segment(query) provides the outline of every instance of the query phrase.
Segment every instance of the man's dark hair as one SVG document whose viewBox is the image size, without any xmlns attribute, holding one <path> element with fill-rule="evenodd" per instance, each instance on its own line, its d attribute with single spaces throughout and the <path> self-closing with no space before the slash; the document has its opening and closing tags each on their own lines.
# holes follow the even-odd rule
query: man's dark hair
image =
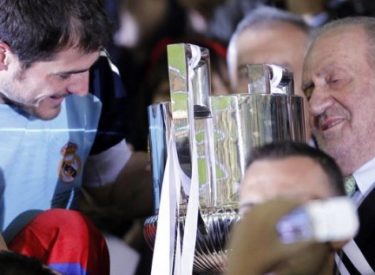
<svg viewBox="0 0 375 275">
<path fill-rule="evenodd" d="M 42 265 L 40 261 L 34 258 L 22 255 L 14 252 L 8 251 L 0 251 L 0 274 L 3 275 L 57 275 L 46 267 Z"/>
<path fill-rule="evenodd" d="M 290 157 L 305 157 L 310 159 L 319 165 L 323 170 L 329 179 L 331 186 L 337 195 L 345 195 L 344 185 L 342 172 L 332 157 L 331 157 L 319 149 L 315 148 L 303 143 L 288 141 L 283 142 L 275 142 L 263 145 L 252 150 L 247 162 L 247 168 L 256 161 L 265 160 L 277 160 L 284 159 Z"/>
<path fill-rule="evenodd" d="M 17 55 L 20 61 L 25 67 L 29 67 L 33 62 L 51 60 L 58 51 L 68 47 L 76 47 L 84 52 L 90 53 L 107 44 L 111 38 L 111 26 L 105 11 L 104 5 L 102 0 L 0 0 L 0 40 L 8 45 L 13 53 Z"/>
</svg>

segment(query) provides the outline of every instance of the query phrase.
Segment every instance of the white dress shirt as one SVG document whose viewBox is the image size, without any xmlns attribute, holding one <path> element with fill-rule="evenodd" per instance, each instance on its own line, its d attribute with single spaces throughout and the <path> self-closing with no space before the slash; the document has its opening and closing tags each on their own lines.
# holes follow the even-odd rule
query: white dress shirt
<svg viewBox="0 0 375 275">
<path fill-rule="evenodd" d="M 354 177 L 356 181 L 359 191 L 358 191 L 353 195 L 353 199 L 357 205 L 361 205 L 360 204 L 365 196 L 374 188 L 375 178 L 375 158 L 374 158 L 366 163 L 356 171 L 353 174 Z"/>
</svg>

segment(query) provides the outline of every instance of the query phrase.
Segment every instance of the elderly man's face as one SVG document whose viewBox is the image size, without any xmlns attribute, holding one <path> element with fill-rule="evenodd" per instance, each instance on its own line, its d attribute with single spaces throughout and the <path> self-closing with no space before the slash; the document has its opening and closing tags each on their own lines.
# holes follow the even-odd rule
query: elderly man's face
<svg viewBox="0 0 375 275">
<path fill-rule="evenodd" d="M 372 57 L 368 47 L 368 38 L 364 30 L 358 26 L 341 26 L 322 35 L 311 47 L 305 60 L 303 75 L 303 89 L 309 100 L 311 119 L 310 124 L 320 147 L 335 159 L 345 175 L 350 174 L 375 156 L 375 70 Z"/>
</svg>

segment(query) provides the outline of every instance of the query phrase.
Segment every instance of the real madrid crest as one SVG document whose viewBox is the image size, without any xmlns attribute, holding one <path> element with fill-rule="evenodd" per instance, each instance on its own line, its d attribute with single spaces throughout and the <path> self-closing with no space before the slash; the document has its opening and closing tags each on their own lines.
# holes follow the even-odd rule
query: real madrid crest
<svg viewBox="0 0 375 275">
<path fill-rule="evenodd" d="M 77 151 L 78 147 L 76 144 L 69 142 L 61 149 L 62 158 L 63 157 L 59 167 L 59 176 L 61 181 L 68 183 L 68 182 L 72 182 L 80 172 L 81 170 L 81 161 L 79 156 L 76 151 Z"/>
</svg>

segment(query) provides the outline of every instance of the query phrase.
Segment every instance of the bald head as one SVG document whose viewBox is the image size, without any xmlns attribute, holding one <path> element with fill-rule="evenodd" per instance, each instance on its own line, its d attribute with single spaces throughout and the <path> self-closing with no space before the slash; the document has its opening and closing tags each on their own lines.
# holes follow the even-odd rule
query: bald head
<svg viewBox="0 0 375 275">
<path fill-rule="evenodd" d="M 247 64 L 256 64 L 271 63 L 284 66 L 297 75 L 294 80 L 299 81 L 300 73 L 302 69 L 303 56 L 307 45 L 309 34 L 309 28 L 300 17 L 290 13 L 276 9 L 263 7 L 255 10 L 247 15 L 238 25 L 235 32 L 232 36 L 229 44 L 227 60 L 231 84 L 233 91 L 238 92 L 247 92 L 247 79 L 243 79 L 239 73 L 241 68 Z M 298 81 L 296 87 L 300 86 Z"/>
<path fill-rule="evenodd" d="M 304 97 L 301 87 L 301 83 L 303 60 L 309 40 L 310 30 L 302 18 L 290 13 L 272 8 L 260 8 L 249 14 L 240 22 L 235 32 L 231 38 L 228 48 L 227 61 L 232 92 L 239 93 L 243 93 L 247 92 L 248 78 L 246 68 L 246 64 L 275 64 L 283 66 L 293 73 L 294 79 L 295 94 Z M 309 139 L 311 134 L 309 126 L 308 111 L 307 103 L 305 99 L 305 113 L 306 139 Z"/>
</svg>

